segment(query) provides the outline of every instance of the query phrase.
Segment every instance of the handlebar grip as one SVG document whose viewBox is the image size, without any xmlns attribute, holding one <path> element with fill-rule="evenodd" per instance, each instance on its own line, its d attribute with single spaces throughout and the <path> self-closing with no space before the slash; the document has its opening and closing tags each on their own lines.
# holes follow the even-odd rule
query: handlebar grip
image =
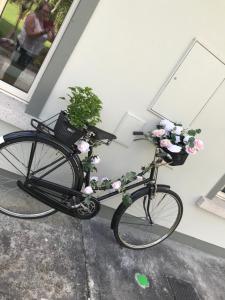
<svg viewBox="0 0 225 300">
<path fill-rule="evenodd" d="M 135 131 L 134 130 L 133 135 L 144 135 L 143 131 Z"/>
</svg>

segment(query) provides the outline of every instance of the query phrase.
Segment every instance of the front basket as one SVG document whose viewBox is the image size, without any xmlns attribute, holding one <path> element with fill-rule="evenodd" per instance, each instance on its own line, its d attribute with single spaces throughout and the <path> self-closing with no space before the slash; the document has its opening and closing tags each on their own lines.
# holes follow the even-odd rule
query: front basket
<svg viewBox="0 0 225 300">
<path fill-rule="evenodd" d="M 168 149 L 164 148 L 162 148 L 164 152 L 168 153 L 172 158 L 172 162 L 171 159 L 169 157 L 165 157 L 163 158 L 168 164 L 169 162 L 171 166 L 175 166 L 182 165 L 184 164 L 188 156 L 188 153 L 183 149 L 182 148 L 181 152 L 177 153 L 170 152 Z"/>
<path fill-rule="evenodd" d="M 66 113 L 63 111 L 61 111 L 55 125 L 54 132 L 55 137 L 64 144 L 68 146 L 70 146 L 72 145 L 83 136 L 84 136 L 85 133 L 83 129 L 73 127 L 69 122 Z"/>
</svg>

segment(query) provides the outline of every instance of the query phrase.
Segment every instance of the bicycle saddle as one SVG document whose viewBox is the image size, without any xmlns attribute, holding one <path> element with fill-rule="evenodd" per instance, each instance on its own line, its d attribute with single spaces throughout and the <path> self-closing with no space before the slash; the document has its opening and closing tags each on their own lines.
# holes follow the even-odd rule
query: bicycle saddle
<svg viewBox="0 0 225 300">
<path fill-rule="evenodd" d="M 90 131 L 94 133 L 96 139 L 99 140 L 106 140 L 104 139 L 108 140 L 112 141 L 112 140 L 117 138 L 116 136 L 112 134 L 102 130 L 94 126 L 90 126 L 89 124 L 88 129 L 88 131 Z"/>
</svg>

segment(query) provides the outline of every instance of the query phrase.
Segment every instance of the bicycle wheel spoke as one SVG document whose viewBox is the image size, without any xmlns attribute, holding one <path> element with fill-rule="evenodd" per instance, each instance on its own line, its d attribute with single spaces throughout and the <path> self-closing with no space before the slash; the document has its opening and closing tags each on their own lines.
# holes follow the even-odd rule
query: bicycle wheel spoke
<svg viewBox="0 0 225 300">
<path fill-rule="evenodd" d="M 33 218 L 44 217 L 57 211 L 55 209 L 43 203 L 24 191 L 23 186 L 32 189 L 32 184 L 26 185 L 26 177 L 32 174 L 35 174 L 35 178 L 46 177 L 47 181 L 65 186 L 71 188 L 76 188 L 78 181 L 78 172 L 76 164 L 71 159 L 67 159 L 69 156 L 68 152 L 56 144 L 46 140 L 40 140 L 35 136 L 33 137 L 24 137 L 24 141 L 21 138 L 9 141 L 5 144 L 0 145 L 1 160 L 0 161 L 0 211 L 14 217 L 23 218 Z M 65 195 L 49 190 L 41 189 L 46 196 L 50 196 L 59 201 L 64 202 Z"/>
<path fill-rule="evenodd" d="M 41 168 L 36 170 L 31 173 L 32 176 L 50 167 L 51 166 L 52 166 L 57 163 L 63 159 L 65 158 L 63 157 L 60 158 L 53 162 L 49 164 L 44 166 L 45 167 L 41 167 Z M 50 172 L 54 169 L 52 169 L 48 171 L 50 171 Z M 66 161 L 65 159 L 64 162 Z M 58 167 L 57 165 L 56 168 Z"/>
<path fill-rule="evenodd" d="M 151 198 L 149 204 L 147 200 L 148 195 L 142 195 L 136 198 L 129 207 L 123 207 L 123 212 L 114 231 L 115 236 L 120 243 L 129 248 L 136 249 L 144 249 L 155 245 L 159 243 L 169 236 L 175 229 L 179 222 L 182 215 L 182 204 L 175 193 L 169 190 L 162 189 L 157 191 L 153 198 Z"/>
<path fill-rule="evenodd" d="M 21 170 L 17 168 L 5 155 L 1 152 L 1 154 L 13 167 L 24 176 L 26 175 L 24 173 L 20 171 Z"/>
</svg>

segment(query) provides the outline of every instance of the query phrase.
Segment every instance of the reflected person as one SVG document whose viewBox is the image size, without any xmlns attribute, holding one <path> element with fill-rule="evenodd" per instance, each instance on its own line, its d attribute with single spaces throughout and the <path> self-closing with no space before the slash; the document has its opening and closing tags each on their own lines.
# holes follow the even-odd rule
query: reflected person
<svg viewBox="0 0 225 300">
<path fill-rule="evenodd" d="M 47 2 L 43 2 L 36 8 L 35 12 L 30 13 L 26 18 L 22 29 L 20 33 L 17 38 L 17 43 L 16 48 L 19 55 L 17 59 L 12 59 L 11 63 L 5 72 L 2 80 L 12 85 L 15 83 L 22 71 L 26 69 L 29 64 L 39 55 L 41 51 L 44 47 L 44 43 L 46 40 L 53 41 L 55 36 L 54 25 L 50 19 L 51 7 Z"/>
</svg>

